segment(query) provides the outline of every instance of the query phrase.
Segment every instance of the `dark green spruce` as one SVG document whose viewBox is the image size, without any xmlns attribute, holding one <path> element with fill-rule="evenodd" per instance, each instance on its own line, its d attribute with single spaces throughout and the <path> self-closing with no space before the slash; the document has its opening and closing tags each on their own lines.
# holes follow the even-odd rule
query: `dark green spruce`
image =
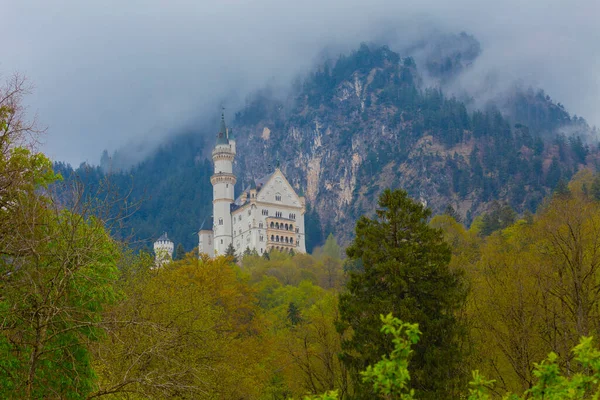
<svg viewBox="0 0 600 400">
<path fill-rule="evenodd" d="M 383 355 L 392 352 L 392 342 L 380 332 L 381 324 L 380 315 L 390 313 L 404 321 L 418 324 L 423 334 L 414 351 L 410 364 L 411 384 L 420 399 L 460 398 L 456 388 L 464 382 L 461 364 L 463 359 L 459 346 L 466 332 L 455 315 L 465 303 L 466 291 L 460 272 L 450 270 L 448 266 L 451 256 L 451 248 L 443 240 L 441 231 L 429 227 L 427 221 L 431 214 L 430 210 L 409 198 L 405 191 L 386 189 L 379 198 L 379 207 L 374 218 L 361 217 L 356 223 L 356 237 L 346 252 L 351 263 L 362 267 L 350 273 L 347 290 L 340 295 L 340 321 L 337 329 L 347 336 L 343 343 L 342 361 L 350 370 L 357 389 L 353 399 L 372 399 L 376 397 L 369 385 L 361 383 L 359 372 L 379 361 Z"/>
</svg>

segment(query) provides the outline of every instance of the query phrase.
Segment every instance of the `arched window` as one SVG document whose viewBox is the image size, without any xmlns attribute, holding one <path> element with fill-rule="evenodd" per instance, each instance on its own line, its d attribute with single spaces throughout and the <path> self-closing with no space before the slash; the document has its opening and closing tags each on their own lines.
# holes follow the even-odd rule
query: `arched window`
<svg viewBox="0 0 600 400">
<path fill-rule="evenodd" d="M 274 228 L 274 222 L 271 222 L 270 225 L 271 228 Z"/>
<path fill-rule="evenodd" d="M 291 231 L 293 231 L 294 230 L 293 225 L 294 224 L 290 224 L 289 229 Z"/>
<path fill-rule="evenodd" d="M 271 236 L 271 241 L 274 241 L 274 235 Z"/>
<path fill-rule="evenodd" d="M 285 224 L 285 229 L 288 230 L 289 229 L 289 225 L 287 224 Z"/>
<path fill-rule="evenodd" d="M 223 219 L 221 218 L 219 218 L 219 225 L 223 225 Z"/>
<path fill-rule="evenodd" d="M 263 229 L 261 228 L 263 228 L 263 223 L 261 222 L 259 222 L 259 228 Z"/>
<path fill-rule="evenodd" d="M 278 228 L 280 227 L 278 221 L 275 225 L 276 229 L 280 229 Z"/>
<path fill-rule="evenodd" d="M 289 243 L 289 241 L 288 237 L 285 237 L 285 242 L 288 243 Z"/>
<path fill-rule="evenodd" d="M 276 242 L 279 242 L 279 237 L 277 234 L 276 238 Z"/>
</svg>

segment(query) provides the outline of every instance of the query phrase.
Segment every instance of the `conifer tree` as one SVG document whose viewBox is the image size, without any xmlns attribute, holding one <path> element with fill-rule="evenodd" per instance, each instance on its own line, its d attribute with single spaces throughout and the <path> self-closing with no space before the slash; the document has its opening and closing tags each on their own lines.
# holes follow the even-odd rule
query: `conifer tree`
<svg viewBox="0 0 600 400">
<path fill-rule="evenodd" d="M 175 260 L 181 260 L 185 258 L 185 250 L 183 246 L 183 244 L 179 243 L 176 248 L 175 256 Z"/>
<path fill-rule="evenodd" d="M 233 257 L 233 261 L 236 262 L 238 261 L 235 250 L 232 243 L 230 243 L 226 250 L 225 255 L 228 256 Z"/>
<path fill-rule="evenodd" d="M 422 341 L 416 345 L 410 367 L 411 385 L 421 398 L 459 398 L 455 390 L 462 380 L 460 340 L 464 335 L 462 326 L 455 315 L 464 303 L 466 292 L 459 272 L 451 271 L 448 266 L 452 250 L 443 240 L 441 231 L 428 226 L 427 221 L 431 214 L 430 210 L 410 199 L 405 191 L 386 189 L 380 197 L 376 218 L 361 217 L 356 224 L 356 238 L 347 250 L 349 261 L 362 267 L 350 273 L 346 292 L 340 295 L 340 320 L 338 330 L 349 337 L 342 344 L 342 360 L 352 373 L 356 391 L 354 399 L 371 399 L 376 397 L 369 385 L 363 384 L 358 373 L 377 361 L 393 349 L 380 330 L 380 315 L 392 313 L 403 320 L 418 323 L 423 333 Z"/>
</svg>

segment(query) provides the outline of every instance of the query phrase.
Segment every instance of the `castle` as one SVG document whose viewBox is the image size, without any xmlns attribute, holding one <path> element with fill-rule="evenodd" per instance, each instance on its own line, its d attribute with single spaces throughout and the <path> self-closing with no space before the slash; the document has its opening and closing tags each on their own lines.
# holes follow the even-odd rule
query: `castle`
<svg viewBox="0 0 600 400">
<path fill-rule="evenodd" d="M 213 215 L 209 226 L 213 229 L 206 229 L 201 225 L 199 233 L 199 253 L 205 253 L 212 257 L 225 254 L 231 245 L 237 255 L 241 255 L 248 249 L 261 255 L 272 250 L 306 253 L 304 215 L 306 210 L 304 196 L 297 193 L 287 180 L 277 164 L 273 172 L 251 182 L 238 197 L 234 199 L 234 188 L 237 180 L 233 170 L 233 164 L 236 154 L 236 142 L 231 132 L 226 126 L 224 115 L 222 113 L 220 125 L 212 155 L 214 174 L 210 177 L 213 188 Z"/>
<path fill-rule="evenodd" d="M 236 153 L 236 143 L 225 123 L 224 115 L 222 115 L 220 127 L 212 154 L 214 173 L 211 177 L 213 188 L 213 218 L 212 229 L 199 229 L 199 252 L 213 256 L 225 254 L 230 244 L 239 256 L 247 249 L 254 250 L 260 255 L 273 249 L 283 251 L 306 252 L 304 216 L 305 210 L 305 200 L 302 195 L 298 195 L 283 174 L 278 164 L 273 172 L 257 180 L 253 179 L 250 185 L 244 189 L 238 197 L 234 200 L 234 187 L 237 179 L 232 170 Z"/>
</svg>

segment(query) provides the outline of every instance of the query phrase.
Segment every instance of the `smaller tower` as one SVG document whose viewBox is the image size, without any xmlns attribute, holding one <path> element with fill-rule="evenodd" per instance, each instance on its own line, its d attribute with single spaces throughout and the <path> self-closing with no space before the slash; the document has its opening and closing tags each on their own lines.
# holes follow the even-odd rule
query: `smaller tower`
<svg viewBox="0 0 600 400">
<path fill-rule="evenodd" d="M 174 249 L 174 244 L 168 237 L 166 232 L 154 242 L 155 262 L 157 267 L 159 267 L 173 260 L 172 259 Z"/>
</svg>

